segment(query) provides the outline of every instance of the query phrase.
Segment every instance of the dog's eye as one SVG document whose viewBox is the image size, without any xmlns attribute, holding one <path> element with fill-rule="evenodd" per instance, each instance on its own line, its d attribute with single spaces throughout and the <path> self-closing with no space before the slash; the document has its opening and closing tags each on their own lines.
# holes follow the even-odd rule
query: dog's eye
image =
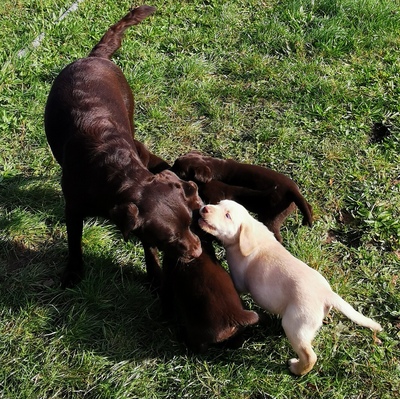
<svg viewBox="0 0 400 399">
<path fill-rule="evenodd" d="M 225 218 L 231 219 L 230 213 L 228 211 L 225 216 L 227 217 Z"/>
</svg>

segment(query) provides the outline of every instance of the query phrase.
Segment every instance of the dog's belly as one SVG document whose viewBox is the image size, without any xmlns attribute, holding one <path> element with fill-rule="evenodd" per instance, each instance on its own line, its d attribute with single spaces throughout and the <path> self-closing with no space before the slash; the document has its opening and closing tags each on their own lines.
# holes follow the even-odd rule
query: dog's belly
<svg viewBox="0 0 400 399">
<path fill-rule="evenodd" d="M 280 286 L 274 285 L 266 285 L 254 287 L 251 283 L 249 292 L 252 297 L 254 301 L 257 305 L 271 313 L 279 315 L 283 315 L 287 306 L 287 302 L 285 298 L 285 294 Z"/>
<path fill-rule="evenodd" d="M 251 273 L 251 267 L 245 275 L 245 282 L 248 291 L 256 303 L 261 307 L 269 312 L 283 316 L 288 306 L 294 306 L 299 309 L 311 309 L 315 311 L 322 308 L 322 303 L 331 290 L 329 285 L 322 275 L 307 266 L 302 277 L 304 278 L 294 278 L 292 273 L 296 274 L 296 271 L 291 268 L 284 269 L 271 267 L 265 267 L 255 273 Z M 301 274 L 302 265 L 297 263 L 298 269 L 298 274 Z"/>
<path fill-rule="evenodd" d="M 287 278 L 282 271 L 275 267 L 258 267 L 261 266 L 250 262 L 248 264 L 246 259 L 242 259 L 242 262 L 238 261 L 238 256 L 229 256 L 229 252 L 227 258 L 234 284 L 237 290 L 242 293 L 249 293 L 257 304 L 264 309 L 272 313 L 282 315 L 286 308 L 289 299 L 298 288 L 291 279 Z"/>
</svg>

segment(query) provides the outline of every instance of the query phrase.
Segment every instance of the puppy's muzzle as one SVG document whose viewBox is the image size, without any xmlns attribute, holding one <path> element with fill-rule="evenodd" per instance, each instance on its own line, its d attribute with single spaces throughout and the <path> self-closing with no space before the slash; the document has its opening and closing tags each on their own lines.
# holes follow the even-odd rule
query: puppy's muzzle
<svg viewBox="0 0 400 399">
<path fill-rule="evenodd" d="M 203 205 L 200 209 L 200 214 L 202 214 L 200 215 L 205 214 L 210 212 L 210 208 L 206 205 L 204 207 Z"/>
</svg>

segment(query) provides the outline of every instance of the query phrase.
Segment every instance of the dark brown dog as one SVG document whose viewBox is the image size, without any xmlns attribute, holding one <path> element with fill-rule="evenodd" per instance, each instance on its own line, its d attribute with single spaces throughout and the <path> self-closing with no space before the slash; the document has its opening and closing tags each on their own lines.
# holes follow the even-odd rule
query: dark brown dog
<svg viewBox="0 0 400 399">
<path fill-rule="evenodd" d="M 280 227 L 289 214 L 294 210 L 296 204 L 303 214 L 303 224 L 311 226 L 312 222 L 312 208 L 301 194 L 298 187 L 289 177 L 267 168 L 255 165 L 240 163 L 231 159 L 225 160 L 203 155 L 197 151 L 193 151 L 176 159 L 171 170 L 184 180 L 193 180 L 198 183 L 200 196 L 207 203 L 215 204 L 224 199 L 230 199 L 240 203 L 250 211 L 256 213 L 259 220 L 265 224 L 275 235 L 278 240 L 282 242 Z"/>
<path fill-rule="evenodd" d="M 62 280 L 63 286 L 72 285 L 83 277 L 83 267 L 81 243 L 83 220 L 87 216 L 99 216 L 108 218 L 117 225 L 126 240 L 132 231 L 144 244 L 149 277 L 153 280 L 160 280 L 160 271 L 154 248 L 166 249 L 186 260 L 201 255 L 200 239 L 189 230 L 193 209 L 198 209 L 201 203 L 195 183 L 182 181 L 170 171 L 164 171 L 156 175 L 147 170 L 158 171 L 165 167 L 162 160 L 149 152 L 142 144 L 134 140 L 134 127 L 133 123 L 134 101 L 131 90 L 121 70 L 110 59 L 113 53 L 120 47 L 123 34 L 128 27 L 139 23 L 154 11 L 154 7 L 142 6 L 134 9 L 109 29 L 87 58 L 80 59 L 67 66 L 56 78 L 49 94 L 45 111 L 45 127 L 47 138 L 53 153 L 62 168 L 62 187 L 65 198 L 66 221 L 68 237 L 69 259 Z"/>
<path fill-rule="evenodd" d="M 235 337 L 247 326 L 255 324 L 260 320 L 256 312 L 245 310 L 238 294 L 228 273 L 217 260 L 212 243 L 213 237 L 197 229 L 195 231 L 201 238 L 203 252 L 199 257 L 189 262 L 183 262 L 169 252 L 164 253 L 163 268 L 164 283 L 161 297 L 164 312 L 170 315 L 175 314 L 181 327 L 181 335 L 189 349 L 195 352 L 205 352 L 210 344 L 219 343 Z"/>
</svg>

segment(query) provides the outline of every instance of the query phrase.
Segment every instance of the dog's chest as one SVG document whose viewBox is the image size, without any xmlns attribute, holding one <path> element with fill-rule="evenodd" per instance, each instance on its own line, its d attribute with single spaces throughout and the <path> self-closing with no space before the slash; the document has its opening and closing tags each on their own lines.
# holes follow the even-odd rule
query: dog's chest
<svg viewBox="0 0 400 399">
<path fill-rule="evenodd" d="M 247 260 L 242 256 L 234 250 L 228 250 L 227 253 L 227 260 L 233 282 L 234 282 L 235 287 L 239 292 L 244 293 L 248 292 L 248 289 L 246 285 L 246 280 L 245 275 L 248 267 Z"/>
</svg>

